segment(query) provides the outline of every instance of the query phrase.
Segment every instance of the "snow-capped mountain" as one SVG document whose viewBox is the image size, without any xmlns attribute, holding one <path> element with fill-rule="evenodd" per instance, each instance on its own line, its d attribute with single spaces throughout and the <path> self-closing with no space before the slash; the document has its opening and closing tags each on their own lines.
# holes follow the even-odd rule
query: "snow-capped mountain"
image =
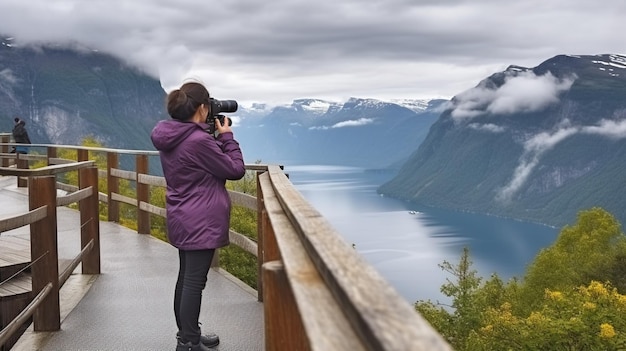
<svg viewBox="0 0 626 351">
<path fill-rule="evenodd" d="M 342 103 L 313 99 L 297 99 L 289 105 L 276 107 L 264 116 L 256 115 L 252 118 L 245 110 L 240 115 L 241 121 L 238 127 L 237 134 L 243 144 L 256 145 L 244 154 L 252 160 L 260 160 L 266 162 L 284 162 L 288 160 L 300 163 L 318 163 L 360 166 L 373 168 L 387 166 L 404 160 L 421 142 L 439 113 L 438 109 L 446 100 L 432 100 L 426 108 L 415 111 L 399 104 L 373 99 L 353 98 Z"/>
</svg>

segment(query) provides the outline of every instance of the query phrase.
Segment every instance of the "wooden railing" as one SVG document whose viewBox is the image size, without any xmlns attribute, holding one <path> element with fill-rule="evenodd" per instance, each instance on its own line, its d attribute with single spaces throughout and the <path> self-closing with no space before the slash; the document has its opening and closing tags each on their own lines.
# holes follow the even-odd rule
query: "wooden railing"
<svg viewBox="0 0 626 351">
<path fill-rule="evenodd" d="M 0 220 L 0 233 L 30 225 L 31 261 L 30 267 L 33 299 L 0 333 L 0 346 L 6 343 L 21 327 L 29 318 L 33 318 L 34 331 L 57 331 L 60 327 L 59 290 L 77 266 L 82 263 L 82 274 L 100 274 L 99 228 L 97 186 L 98 186 L 97 171 L 92 160 L 64 165 L 50 166 L 31 170 L 5 167 L 0 167 L 0 176 L 11 176 L 28 178 L 29 212 Z M 56 207 L 67 205 L 72 203 L 79 203 L 81 223 L 81 251 L 59 275 L 57 237 L 57 224 Z M 56 185 L 56 174 L 79 170 L 81 189 L 68 196 L 57 196 Z"/>
<path fill-rule="evenodd" d="M 246 165 L 247 170 L 257 172 L 257 196 L 230 191 L 233 204 L 257 210 L 258 242 L 231 230 L 230 235 L 231 242 L 256 256 L 259 270 L 258 297 L 264 304 L 266 350 L 394 350 L 401 351 L 452 350 L 444 340 L 384 278 L 359 256 L 358 252 L 344 242 L 323 216 L 308 203 L 294 187 L 281 167 L 276 165 Z M 31 149 L 42 148 L 46 150 L 40 156 L 31 154 L 26 159 L 45 159 L 48 164 L 63 164 L 69 162 L 85 162 L 97 154 L 106 154 L 106 168 L 99 171 L 101 177 L 107 180 L 107 192 L 99 194 L 99 201 L 108 205 L 108 221 L 119 222 L 119 203 L 137 206 L 137 233 L 150 234 L 150 214 L 165 217 L 165 209 L 150 203 L 149 197 L 152 187 L 166 187 L 164 177 L 149 174 L 149 158 L 159 156 L 155 151 L 124 150 L 63 145 L 31 145 Z M 119 194 L 119 178 L 136 182 L 136 199 Z M 77 151 L 77 160 L 66 160 L 57 158 L 58 149 L 72 149 Z M 120 156 L 134 157 L 134 170 L 119 169 Z M 78 189 L 67 185 L 57 185 L 62 189 L 72 192 Z"/>
</svg>

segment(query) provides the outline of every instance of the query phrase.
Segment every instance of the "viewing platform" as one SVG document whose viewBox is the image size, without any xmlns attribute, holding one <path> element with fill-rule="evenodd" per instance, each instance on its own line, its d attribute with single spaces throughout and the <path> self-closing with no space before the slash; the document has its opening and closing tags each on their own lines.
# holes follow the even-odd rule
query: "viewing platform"
<svg viewBox="0 0 626 351">
<path fill-rule="evenodd" d="M 100 225 L 101 255 L 102 265 L 100 275 L 72 274 L 60 291 L 61 309 L 61 330 L 57 332 L 33 332 L 30 327 L 11 350 L 21 351 L 122 350 L 173 350 L 176 345 L 175 335 L 177 331 L 173 313 L 173 300 L 174 286 L 178 270 L 178 254 L 174 247 L 149 235 L 144 235 L 115 223 L 102 221 Z M 213 350 L 229 351 L 264 350 L 263 305 L 257 301 L 257 292 L 222 269 L 211 269 L 203 298 L 200 320 L 204 332 L 215 332 L 220 336 L 221 344 Z M 57 212 L 59 225 L 58 233 L 59 259 L 73 257 L 80 249 L 79 211 L 60 207 Z M 28 210 L 28 199 L 25 188 L 17 188 L 15 177 L 0 177 L 0 218 Z M 0 234 L 0 260 L 5 256 L 2 251 L 10 246 L 29 255 L 29 226 Z"/>
<path fill-rule="evenodd" d="M 0 350 L 79 350 L 83 351 L 130 350 L 173 350 L 176 346 L 176 328 L 173 312 L 173 297 L 178 268 L 178 251 L 155 236 L 163 233 L 166 216 L 164 201 L 166 182 L 162 176 L 150 174 L 149 159 L 158 158 L 158 152 L 68 145 L 31 144 L 29 154 L 11 154 L 8 135 L 0 135 Z M 200 320 L 203 333 L 216 332 L 222 342 L 214 350 L 323 351 L 451 351 L 450 346 L 392 286 L 350 246 L 298 192 L 280 165 L 246 165 L 246 177 L 228 189 L 233 208 L 247 221 L 240 234 L 232 226 L 229 232 L 230 242 L 249 262 L 242 266 L 251 288 L 220 266 L 222 260 L 214 259 L 203 298 Z"/>
</svg>

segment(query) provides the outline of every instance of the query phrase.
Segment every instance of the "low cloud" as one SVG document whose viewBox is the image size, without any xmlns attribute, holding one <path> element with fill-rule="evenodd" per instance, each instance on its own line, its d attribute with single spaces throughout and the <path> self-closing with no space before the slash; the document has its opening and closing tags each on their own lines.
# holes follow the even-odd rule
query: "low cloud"
<svg viewBox="0 0 626 351">
<path fill-rule="evenodd" d="M 525 183 L 539 162 L 543 154 L 552 149 L 562 141 L 571 136 L 577 134 L 591 134 L 613 139 L 619 139 L 626 138 L 626 120 L 617 121 L 604 119 L 594 126 L 573 127 L 569 125 L 569 121 L 565 120 L 561 125 L 559 129 L 552 133 L 544 132 L 535 135 L 524 142 L 524 151 L 509 183 L 500 189 L 496 196 L 496 200 L 503 202 L 511 201 L 513 196 Z"/>
<path fill-rule="evenodd" d="M 349 127 L 360 126 L 370 124 L 374 122 L 374 119 L 368 118 L 361 118 L 357 120 L 351 120 L 340 122 L 332 126 L 331 128 L 336 128 Z"/>
<path fill-rule="evenodd" d="M 365 125 L 370 124 L 374 122 L 374 119 L 368 118 L 361 118 L 357 120 L 350 120 L 339 122 L 331 126 L 327 126 L 311 127 L 308 129 L 313 130 L 325 130 L 337 128 L 350 127 L 356 127 Z"/>
<path fill-rule="evenodd" d="M 6 68 L 0 71 L 0 83 L 7 83 L 12 85 L 16 83 L 17 83 L 18 79 L 13 73 L 11 69 Z"/>
<path fill-rule="evenodd" d="M 531 71 L 526 71 L 514 76 L 508 76 L 502 86 L 494 88 L 483 85 L 468 90 L 456 96 L 452 117 L 459 121 L 469 119 L 485 114 L 502 115 L 538 111 L 558 102 L 560 93 L 569 90 L 575 80 L 575 76 L 559 80 L 549 72 L 545 75 L 537 76 Z"/>
<path fill-rule="evenodd" d="M 500 189 L 496 197 L 497 201 L 507 202 L 511 200 L 513 195 L 517 192 L 526 181 L 539 162 L 542 155 L 547 151 L 551 149 L 560 142 L 568 137 L 577 133 L 579 129 L 570 127 L 568 128 L 560 129 L 553 133 L 543 132 L 538 134 L 527 140 L 524 144 L 524 152 L 520 158 L 519 163 L 515 170 L 511 180 L 507 185 Z"/>
<path fill-rule="evenodd" d="M 506 129 L 504 127 L 489 123 L 486 124 L 472 123 L 468 125 L 469 128 L 481 131 L 489 132 L 494 133 L 501 133 L 505 131 Z"/>
<path fill-rule="evenodd" d="M 626 120 L 617 121 L 609 120 L 601 120 L 598 126 L 592 126 L 584 127 L 582 131 L 584 133 L 601 135 L 609 138 L 616 139 L 626 138 Z"/>
</svg>

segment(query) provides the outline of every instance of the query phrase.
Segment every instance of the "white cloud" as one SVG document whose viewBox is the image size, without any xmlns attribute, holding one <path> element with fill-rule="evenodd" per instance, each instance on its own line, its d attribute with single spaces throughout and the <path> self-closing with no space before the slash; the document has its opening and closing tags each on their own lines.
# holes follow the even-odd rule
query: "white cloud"
<svg viewBox="0 0 626 351">
<path fill-rule="evenodd" d="M 532 71 L 525 71 L 513 76 L 507 76 L 503 85 L 495 88 L 482 84 L 456 96 L 457 100 L 454 104 L 454 109 L 451 116 L 458 120 L 464 120 L 489 113 L 490 114 L 502 115 L 537 111 L 559 101 L 559 94 L 570 89 L 575 79 L 574 77 L 565 79 L 558 79 L 549 72 L 540 76 L 535 75 Z"/>
<path fill-rule="evenodd" d="M 469 128 L 481 131 L 489 132 L 494 133 L 501 133 L 505 131 L 506 129 L 505 127 L 499 126 L 491 123 L 483 124 L 476 123 L 472 123 L 468 125 Z"/>
<path fill-rule="evenodd" d="M 560 129 L 553 133 L 543 132 L 533 136 L 524 143 L 524 152 L 520 159 L 519 163 L 515 170 L 511 180 L 508 184 L 499 190 L 496 197 L 498 201 L 506 202 L 511 200 L 513 196 L 526 181 L 539 162 L 542 155 L 547 151 L 551 149 L 560 142 L 570 136 L 578 132 L 578 128 L 569 127 Z"/>
<path fill-rule="evenodd" d="M 621 0 L 605 0 L 601 6 L 585 0 L 529 0 L 514 2 L 486 0 L 466 1 L 350 0 L 330 1 L 279 0 L 271 1 L 234 0 L 212 5 L 202 0 L 89 0 L 2 0 L 0 4 L 0 32 L 14 37 L 18 44 L 52 41 L 75 44 L 113 54 L 160 78 L 165 88 L 175 87 L 187 76 L 200 75 L 215 95 L 246 102 L 259 101 L 281 104 L 301 97 L 340 100 L 353 96 L 385 100 L 407 98 L 449 98 L 473 86 L 488 75 L 502 70 L 511 64 L 532 67 L 557 54 L 589 54 L 616 53 L 623 48 L 619 40 L 611 40 L 622 29 L 626 3 Z"/>
<path fill-rule="evenodd" d="M 374 119 L 368 118 L 361 118 L 357 120 L 350 120 L 339 122 L 331 126 L 322 126 L 310 127 L 309 130 L 325 130 L 338 128 L 351 127 L 356 127 L 365 125 L 370 124 L 374 122 Z"/>
<path fill-rule="evenodd" d="M 367 118 L 361 118 L 357 120 L 350 120 L 337 123 L 330 128 L 354 127 L 357 126 L 361 126 L 373 123 L 375 119 Z"/>
<path fill-rule="evenodd" d="M 617 121 L 609 120 L 601 120 L 598 126 L 587 126 L 582 129 L 583 133 L 594 134 L 605 136 L 610 138 L 617 139 L 626 138 L 626 120 Z"/>
<path fill-rule="evenodd" d="M 538 77 L 534 73 L 530 72 L 524 72 L 517 76 L 506 80 L 506 82 L 501 88 L 497 90 L 495 98 L 486 109 L 493 114 L 513 114 L 521 112 L 530 112 L 540 110 L 551 104 L 558 102 L 560 93 L 569 89 L 575 80 L 572 78 L 559 80 L 550 73 Z"/>
<path fill-rule="evenodd" d="M 497 192 L 496 199 L 505 202 L 510 201 L 515 193 L 523 186 L 539 162 L 543 154 L 552 149 L 559 143 L 567 138 L 576 134 L 590 134 L 613 139 L 619 139 L 626 138 L 626 120 L 621 120 L 617 121 L 604 119 L 600 121 L 598 125 L 578 127 L 570 126 L 570 122 L 566 120 L 561 123 L 558 130 L 552 133 L 544 132 L 535 135 L 528 139 L 524 143 L 524 151 L 510 181 Z"/>
</svg>

